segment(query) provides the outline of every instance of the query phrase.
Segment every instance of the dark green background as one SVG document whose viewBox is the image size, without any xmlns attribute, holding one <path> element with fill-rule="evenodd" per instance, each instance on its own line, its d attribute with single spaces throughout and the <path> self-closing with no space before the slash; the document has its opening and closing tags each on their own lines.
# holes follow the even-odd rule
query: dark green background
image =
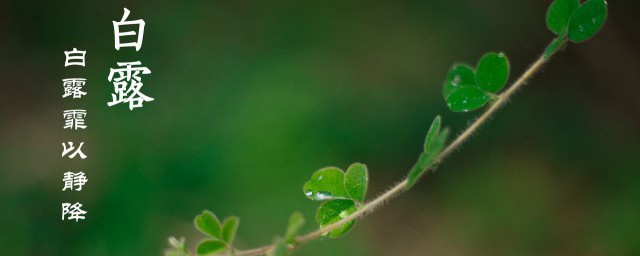
<svg viewBox="0 0 640 256">
<path fill-rule="evenodd" d="M 515 0 L 411 1 L 142 1 L 1 1 L 0 6 L 0 117 L 0 249 L 3 255 L 160 255 L 169 236 L 185 236 L 192 248 L 201 237 L 192 226 L 192 218 L 206 208 L 221 216 L 234 215 L 242 217 L 236 245 L 244 249 L 266 244 L 284 231 L 289 214 L 300 209 L 309 221 L 304 231 L 314 230 L 313 215 L 318 204 L 303 197 L 302 185 L 316 169 L 332 165 L 344 168 L 356 161 L 368 164 L 370 175 L 369 199 L 403 177 L 416 158 L 431 119 L 438 114 L 458 133 L 479 113 L 459 114 L 448 111 L 441 95 L 441 84 L 450 65 L 458 60 L 473 64 L 486 51 L 504 51 L 511 58 L 512 79 L 540 54 L 553 35 L 545 28 L 545 13 L 550 1 Z M 611 1 L 609 5 L 610 17 L 602 32 L 589 42 L 571 46 L 557 56 L 464 147 L 414 189 L 358 223 L 351 233 L 338 240 L 320 239 L 300 248 L 299 255 L 640 255 L 640 92 L 637 75 L 640 68 L 638 1 Z M 132 112 L 124 104 L 107 108 L 113 87 L 107 80 L 108 71 L 118 61 L 140 61 L 153 72 L 145 77 L 142 91 L 156 100 Z M 123 6 L 131 9 L 130 19 L 143 18 L 147 23 L 142 51 L 114 50 L 112 21 L 121 18 Z M 81 99 L 61 99 L 63 77 L 86 77 L 88 95 Z M 89 219 L 79 224 L 59 221 L 61 202 L 83 202 Z M 63 130 L 62 110 L 86 107 L 88 130 Z M 86 171 L 89 181 L 82 192 L 61 191 L 63 172 Z M 61 141 L 85 141 L 86 160 L 60 159 Z M 87 67 L 64 67 L 64 51 L 76 47 L 87 51 Z"/>
</svg>

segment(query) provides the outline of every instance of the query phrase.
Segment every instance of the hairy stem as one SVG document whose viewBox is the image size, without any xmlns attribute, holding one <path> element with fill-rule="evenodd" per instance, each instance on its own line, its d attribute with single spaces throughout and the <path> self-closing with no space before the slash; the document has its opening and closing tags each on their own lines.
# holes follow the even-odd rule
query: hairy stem
<svg viewBox="0 0 640 256">
<path fill-rule="evenodd" d="M 490 118 L 500 107 L 504 106 L 515 93 L 549 60 L 543 55 L 536 60 L 506 91 L 499 95 L 496 101 L 478 118 L 457 137 L 437 156 L 436 160 L 432 166 L 436 165 L 442 161 L 461 146 L 467 139 L 477 131 L 482 124 L 486 123 Z M 369 202 L 363 205 L 358 210 L 341 220 L 309 233 L 296 238 L 296 246 L 290 249 L 294 249 L 299 245 L 315 239 L 351 221 L 362 217 L 374 211 L 386 202 L 394 198 L 404 192 L 407 182 L 407 178 L 398 183 L 381 195 Z M 272 249 L 274 245 L 268 245 L 259 248 L 248 250 L 239 251 L 234 255 L 241 256 L 251 256 L 262 255 Z"/>
</svg>

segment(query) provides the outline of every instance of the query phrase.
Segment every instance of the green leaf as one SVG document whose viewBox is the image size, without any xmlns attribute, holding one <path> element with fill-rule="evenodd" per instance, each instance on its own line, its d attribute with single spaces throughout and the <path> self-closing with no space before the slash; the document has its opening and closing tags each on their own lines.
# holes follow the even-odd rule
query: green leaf
<svg viewBox="0 0 640 256">
<path fill-rule="evenodd" d="M 408 190 L 415 185 L 415 184 L 426 171 L 431 170 L 435 170 L 434 164 L 436 159 L 444 147 L 447 138 L 449 133 L 449 129 L 445 128 L 434 137 L 430 150 L 422 153 L 419 157 L 416 163 L 411 169 L 407 177 L 407 183 L 405 186 L 405 190 Z"/>
<path fill-rule="evenodd" d="M 309 199 L 318 201 L 336 199 L 348 199 L 350 198 L 345 188 L 344 181 L 345 174 L 339 169 L 335 167 L 326 167 L 317 171 L 312 175 L 311 179 L 304 184 L 303 189 L 304 193 Z"/>
<path fill-rule="evenodd" d="M 487 103 L 490 97 L 478 88 L 469 87 L 465 87 L 452 92 L 446 99 L 447 104 L 450 109 L 455 112 L 467 112 L 481 107 Z"/>
<path fill-rule="evenodd" d="M 194 223 L 197 229 L 206 235 L 219 239 L 222 239 L 222 230 L 220 222 L 216 216 L 212 212 L 204 210 L 202 214 L 196 216 Z"/>
<path fill-rule="evenodd" d="M 547 26 L 554 34 L 559 35 L 565 30 L 568 24 L 571 17 L 580 5 L 580 0 L 555 0 L 550 6 L 547 12 L 546 19 Z"/>
<path fill-rule="evenodd" d="M 415 184 L 419 179 L 427 170 L 428 167 L 432 165 L 435 158 L 433 157 L 429 154 L 425 152 L 424 152 L 419 156 L 418 161 L 417 161 L 409 172 L 408 176 L 407 177 L 407 183 L 405 186 L 405 190 L 408 190 L 415 185 Z"/>
<path fill-rule="evenodd" d="M 447 143 L 447 139 L 449 136 L 449 128 L 445 128 L 438 134 L 438 138 L 433 144 L 433 153 L 435 156 L 433 157 L 437 157 L 444 148 L 444 147 Z"/>
<path fill-rule="evenodd" d="M 341 220 L 356 211 L 355 203 L 351 200 L 342 200 L 333 200 L 325 202 L 320 205 L 316 214 L 316 220 L 322 229 L 323 228 L 331 224 Z M 328 237 L 335 238 L 343 235 L 351 229 L 355 222 L 355 220 L 352 220 L 341 226 L 331 231 L 324 235 Z"/>
<path fill-rule="evenodd" d="M 605 0 L 588 0 L 576 10 L 569 21 L 568 30 L 568 38 L 574 42 L 582 42 L 587 40 L 594 36 L 602 27 L 604 25 L 607 15 L 607 4 Z"/>
<path fill-rule="evenodd" d="M 239 224 L 239 218 L 235 216 L 230 216 L 224 221 L 222 233 L 223 239 L 226 243 L 230 245 L 233 243 Z"/>
<path fill-rule="evenodd" d="M 559 50 L 566 45 L 567 41 L 566 36 L 562 37 L 559 37 L 554 39 L 549 45 L 546 49 L 544 53 L 544 59 L 547 60 L 554 54 Z"/>
<path fill-rule="evenodd" d="M 494 93 L 500 90 L 507 82 L 509 74 L 509 61 L 504 53 L 495 53 L 491 52 L 482 56 L 477 65 L 476 70 L 476 82 L 481 90 L 492 92 Z"/>
<path fill-rule="evenodd" d="M 444 148 L 447 139 L 450 131 L 448 128 L 444 128 L 438 135 L 438 136 L 434 142 L 433 147 L 432 155 L 434 158 L 438 156 Z"/>
<path fill-rule="evenodd" d="M 443 96 L 446 98 L 453 92 L 461 88 L 468 87 L 476 87 L 475 74 L 474 70 L 466 64 L 454 64 L 448 72 L 448 74 L 443 86 Z"/>
<path fill-rule="evenodd" d="M 282 238 L 276 237 L 274 240 L 274 247 L 266 254 L 269 256 L 285 256 L 289 255 L 289 251 L 286 244 Z"/>
<path fill-rule="evenodd" d="M 303 215 L 299 212 L 294 212 L 291 216 L 288 224 L 286 233 L 284 237 L 284 242 L 288 244 L 292 244 L 295 243 L 295 240 L 299 230 L 304 224 L 305 222 Z"/>
<path fill-rule="evenodd" d="M 424 152 L 428 152 L 432 151 L 432 146 L 435 139 L 440 130 L 441 122 L 441 118 L 440 116 L 436 116 L 432 122 L 432 123 L 425 139 L 424 148 Z"/>
<path fill-rule="evenodd" d="M 209 255 L 221 252 L 225 250 L 226 248 L 226 244 L 222 241 L 218 240 L 214 240 L 208 239 L 209 240 L 204 240 L 200 242 L 196 250 L 198 255 Z"/>
<path fill-rule="evenodd" d="M 368 174 L 367 167 L 363 164 L 357 163 L 353 163 L 348 169 L 345 175 L 344 185 L 350 198 L 359 202 L 363 202 L 365 197 L 368 183 Z"/>
</svg>

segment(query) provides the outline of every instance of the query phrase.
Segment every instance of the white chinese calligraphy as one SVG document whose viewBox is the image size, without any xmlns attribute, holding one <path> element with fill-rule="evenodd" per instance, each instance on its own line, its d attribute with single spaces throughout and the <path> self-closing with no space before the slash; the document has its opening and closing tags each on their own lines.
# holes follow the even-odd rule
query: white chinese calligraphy
<svg viewBox="0 0 640 256">
<path fill-rule="evenodd" d="M 87 93 L 81 90 L 84 86 L 86 82 L 86 78 L 69 78 L 61 80 L 63 81 L 64 94 L 61 97 L 65 98 L 69 96 L 73 96 L 73 98 L 80 98 L 85 95 L 87 94 Z"/>
<path fill-rule="evenodd" d="M 74 220 L 77 222 L 82 219 L 83 221 L 86 217 L 84 215 L 88 212 L 81 209 L 82 205 L 83 204 L 77 203 L 73 204 L 69 203 L 62 203 L 62 220 Z"/>
<path fill-rule="evenodd" d="M 77 148 L 73 145 L 73 142 L 67 142 L 68 146 L 63 143 L 62 144 L 63 148 L 62 157 L 68 156 L 68 158 L 72 159 L 79 155 L 81 159 L 84 159 L 88 157 L 81 151 L 82 145 L 83 147 L 84 142 L 81 142 Z M 73 153 L 70 152 L 74 151 L 73 152 Z"/>
<path fill-rule="evenodd" d="M 140 75 L 143 74 L 150 74 L 151 72 L 148 68 L 135 66 L 141 64 L 140 60 L 135 62 L 118 62 L 117 65 L 125 68 L 111 68 L 108 80 L 112 82 L 114 86 L 114 93 L 112 93 L 112 101 L 107 103 L 108 107 L 121 103 L 129 103 L 130 110 L 133 110 L 133 108 L 142 107 L 144 102 L 152 101 L 155 100 L 139 91 L 143 85 Z M 118 77 L 113 76 L 117 73 Z"/>
<path fill-rule="evenodd" d="M 79 172 L 75 173 L 71 172 L 65 172 L 62 181 L 64 182 L 64 186 L 62 190 L 62 191 L 66 191 L 67 189 L 72 190 L 81 191 L 84 185 L 88 180 L 84 172 Z"/>
<path fill-rule="evenodd" d="M 124 8 L 124 13 L 120 21 L 113 21 L 114 32 L 115 48 L 116 50 L 120 50 L 121 47 L 135 47 L 136 51 L 139 51 L 142 45 L 145 24 L 144 20 L 140 19 L 138 20 L 126 21 L 130 13 L 130 11 L 126 8 Z M 120 27 L 130 26 L 138 26 L 137 31 L 129 31 L 121 32 Z M 137 38 L 133 42 L 123 43 L 121 40 L 121 38 L 127 36 L 136 36 Z"/>
<path fill-rule="evenodd" d="M 74 47 L 72 51 L 64 51 L 65 57 L 66 55 L 65 62 L 65 67 L 73 65 L 84 66 L 85 66 L 85 59 L 86 51 L 80 51 L 75 48 Z"/>
<path fill-rule="evenodd" d="M 70 110 L 67 110 L 63 111 L 63 115 L 65 122 L 64 129 L 72 129 L 76 130 L 81 129 L 86 129 L 88 125 L 85 125 L 84 119 L 87 115 L 86 110 L 78 109 L 74 109 Z"/>
</svg>

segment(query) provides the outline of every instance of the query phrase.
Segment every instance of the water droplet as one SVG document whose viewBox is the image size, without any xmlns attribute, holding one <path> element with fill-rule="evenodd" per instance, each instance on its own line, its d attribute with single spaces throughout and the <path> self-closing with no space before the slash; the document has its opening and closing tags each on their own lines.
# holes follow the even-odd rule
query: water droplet
<svg viewBox="0 0 640 256">
<path fill-rule="evenodd" d="M 317 192 L 314 198 L 314 199 L 319 200 L 325 200 L 333 198 L 331 194 L 326 193 L 322 192 Z"/>
<path fill-rule="evenodd" d="M 320 175 L 318 178 L 318 180 L 322 180 L 323 179 L 323 175 Z"/>
<path fill-rule="evenodd" d="M 456 75 L 453 80 L 452 83 L 452 85 L 457 86 L 459 85 L 462 79 L 461 78 L 459 75 Z"/>
</svg>

